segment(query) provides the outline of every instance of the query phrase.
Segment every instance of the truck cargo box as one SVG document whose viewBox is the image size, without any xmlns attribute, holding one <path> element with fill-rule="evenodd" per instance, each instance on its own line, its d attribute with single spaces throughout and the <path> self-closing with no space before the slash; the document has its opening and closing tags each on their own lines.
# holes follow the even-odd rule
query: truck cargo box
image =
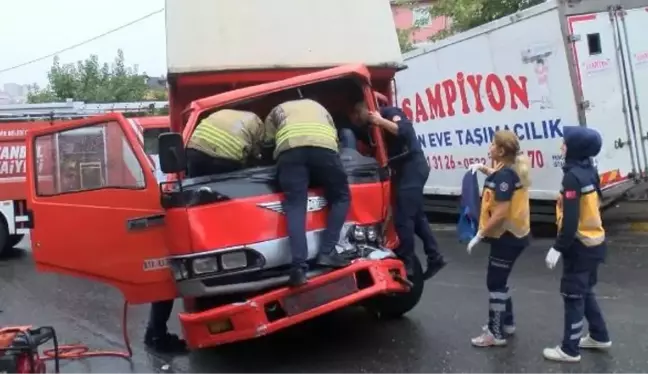
<svg viewBox="0 0 648 374">
<path fill-rule="evenodd" d="M 212 72 L 228 70 L 246 70 L 327 67 L 351 63 L 362 63 L 369 66 L 387 66 L 400 65 L 402 60 L 389 1 L 382 0 L 166 0 L 167 58 L 169 75 L 196 72 Z"/>
<path fill-rule="evenodd" d="M 646 61 L 648 45 L 641 29 L 648 21 L 648 0 L 599 0 L 595 1 L 550 1 L 462 33 L 406 54 L 405 62 L 409 68 L 396 74 L 397 102 L 413 120 L 421 144 L 432 168 L 425 190 L 431 197 L 457 197 L 461 192 L 462 177 L 471 163 L 490 163 L 488 149 L 493 133 L 499 129 L 510 129 L 519 136 L 523 153 L 530 159 L 532 183 L 530 198 L 550 203 L 557 197 L 563 176 L 561 150 L 563 126 L 583 125 L 596 129 L 603 136 L 603 148 L 596 159 L 607 202 L 612 201 L 642 179 L 647 167 L 646 134 L 648 71 Z M 449 206 L 450 211 L 456 211 L 456 206 Z"/>
</svg>

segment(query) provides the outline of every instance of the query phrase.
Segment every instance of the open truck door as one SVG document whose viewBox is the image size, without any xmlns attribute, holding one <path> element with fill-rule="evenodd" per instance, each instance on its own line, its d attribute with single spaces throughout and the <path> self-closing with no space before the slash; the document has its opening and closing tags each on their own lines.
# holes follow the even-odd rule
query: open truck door
<svg viewBox="0 0 648 374">
<path fill-rule="evenodd" d="M 628 180 L 639 180 L 646 167 L 647 156 L 640 119 L 634 109 L 636 104 L 634 86 L 631 57 L 628 53 L 626 39 L 622 31 L 621 22 L 623 18 L 622 13 L 612 10 L 603 12 L 568 16 L 568 23 L 574 46 L 574 61 L 580 85 L 578 89 L 581 97 L 581 102 L 587 126 L 600 132 L 603 140 L 603 147 L 597 159 L 603 189 Z"/>
<path fill-rule="evenodd" d="M 167 261 L 168 252 L 165 245 L 164 230 L 164 211 L 160 204 L 160 193 L 151 162 L 145 153 L 133 128 L 120 113 L 111 114 L 75 121 L 62 122 L 53 126 L 29 131 L 27 141 L 27 160 L 28 204 L 34 223 L 31 236 L 34 259 L 39 270 L 57 272 L 108 284 L 118 288 L 129 303 L 141 303 L 176 298 L 176 288 Z M 38 158 L 41 154 L 55 161 L 46 167 Z"/>
</svg>

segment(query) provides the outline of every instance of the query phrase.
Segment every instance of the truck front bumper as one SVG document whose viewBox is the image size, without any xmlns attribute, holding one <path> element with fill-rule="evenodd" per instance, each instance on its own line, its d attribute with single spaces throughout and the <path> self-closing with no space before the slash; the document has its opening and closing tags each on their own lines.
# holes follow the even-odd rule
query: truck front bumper
<svg viewBox="0 0 648 374">
<path fill-rule="evenodd" d="M 252 298 L 242 303 L 235 303 L 196 313 L 180 313 L 179 317 L 185 337 L 190 348 L 194 349 L 210 347 L 263 336 L 337 309 L 383 294 L 405 292 L 409 290 L 408 286 L 396 279 L 406 278 L 405 268 L 400 260 L 388 258 L 380 260 L 358 259 L 347 267 L 320 275 L 310 279 L 306 285 L 296 288 L 283 287 Z"/>
</svg>

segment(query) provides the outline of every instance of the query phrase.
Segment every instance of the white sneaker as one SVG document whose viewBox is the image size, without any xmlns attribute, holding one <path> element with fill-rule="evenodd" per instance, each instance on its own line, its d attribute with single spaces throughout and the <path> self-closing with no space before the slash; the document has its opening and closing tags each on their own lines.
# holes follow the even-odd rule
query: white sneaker
<svg viewBox="0 0 648 374">
<path fill-rule="evenodd" d="M 502 331 L 507 335 L 514 335 L 514 334 L 516 330 L 516 326 L 514 325 L 504 325 Z M 488 324 L 487 324 L 482 327 L 482 328 L 484 331 L 488 330 Z"/>
<path fill-rule="evenodd" d="M 543 355 L 545 359 L 553 361 L 562 362 L 580 362 L 581 358 L 581 355 L 575 356 L 571 356 L 567 354 L 562 350 L 560 346 L 557 346 L 553 348 L 545 348 L 543 351 Z"/>
<path fill-rule="evenodd" d="M 579 346 L 580 348 L 589 349 L 607 349 L 611 347 L 612 343 L 611 341 L 605 342 L 600 342 L 596 340 L 594 340 L 588 333 L 588 335 L 580 339 Z"/>
<path fill-rule="evenodd" d="M 507 344 L 506 339 L 498 339 L 486 328 L 481 335 L 472 339 L 471 340 L 472 345 L 478 347 L 504 346 Z"/>
</svg>

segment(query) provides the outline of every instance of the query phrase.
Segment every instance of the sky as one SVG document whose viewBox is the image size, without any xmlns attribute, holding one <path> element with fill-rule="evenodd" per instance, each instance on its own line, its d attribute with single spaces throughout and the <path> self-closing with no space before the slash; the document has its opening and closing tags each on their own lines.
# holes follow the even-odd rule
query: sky
<svg viewBox="0 0 648 374">
<path fill-rule="evenodd" d="M 164 0 L 113 0 L 109 1 L 89 0 L 0 0 L 0 71 L 55 52 L 99 35 L 151 13 L 164 8 Z M 111 63 L 120 47 L 124 52 L 126 65 L 138 64 L 140 72 L 145 72 L 151 77 L 165 74 L 166 68 L 165 29 L 164 12 L 160 12 L 144 20 L 103 37 L 68 51 L 59 54 L 62 63 L 84 60 L 92 54 L 96 54 L 101 62 Z M 0 88 L 6 83 L 30 84 L 36 83 L 43 87 L 47 84 L 47 72 L 52 65 L 53 57 L 29 65 L 0 73 Z"/>
</svg>

